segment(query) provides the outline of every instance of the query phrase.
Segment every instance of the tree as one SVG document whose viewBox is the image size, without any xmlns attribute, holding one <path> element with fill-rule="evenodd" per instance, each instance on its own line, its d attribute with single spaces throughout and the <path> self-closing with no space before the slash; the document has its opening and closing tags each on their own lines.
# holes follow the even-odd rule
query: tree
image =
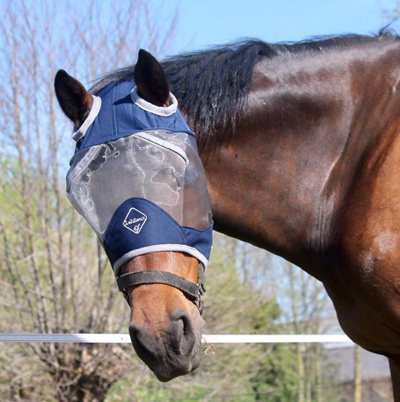
<svg viewBox="0 0 400 402">
<path fill-rule="evenodd" d="M 330 330 L 332 324 L 337 322 L 336 315 L 332 304 L 322 284 L 299 268 L 288 262 L 263 250 L 258 249 L 248 244 L 238 242 L 234 252 L 237 266 L 244 281 L 256 289 L 262 289 L 263 293 L 273 295 L 282 312 L 274 323 L 278 326 L 273 330 L 279 333 L 306 334 L 323 334 Z M 333 378 L 321 372 L 321 364 L 325 358 L 324 350 L 320 344 L 294 344 L 287 346 L 296 360 L 296 377 L 297 389 L 290 400 L 307 401 L 335 400 L 336 395 L 331 392 Z"/>
<path fill-rule="evenodd" d="M 147 2 L 140 0 L 128 2 L 117 0 L 110 4 L 90 3 L 83 14 L 81 8 L 66 2 L 17 0 L 4 4 L 0 24 L 1 101 L 0 106 L 0 143 L 4 152 L 0 157 L 0 268 L 2 273 L 1 314 L 3 332 L 118 332 L 128 321 L 128 310 L 122 297 L 118 294 L 109 265 L 95 237 L 69 204 L 64 195 L 64 176 L 72 150 L 72 142 L 66 132 L 69 128 L 56 103 L 53 87 L 53 79 L 58 68 L 64 68 L 88 84 L 109 70 L 133 63 L 140 45 L 157 55 L 166 50 L 173 37 L 176 15 L 164 20 L 160 28 Z M 1 400 L 19 400 L 28 397 L 38 400 L 51 400 L 54 396 L 61 401 L 88 400 L 103 400 L 107 391 L 115 381 L 123 375 L 131 361 L 122 348 L 109 345 L 95 346 L 52 344 L 31 344 L 3 349 L 2 361 L 8 368 L 0 373 Z"/>
</svg>

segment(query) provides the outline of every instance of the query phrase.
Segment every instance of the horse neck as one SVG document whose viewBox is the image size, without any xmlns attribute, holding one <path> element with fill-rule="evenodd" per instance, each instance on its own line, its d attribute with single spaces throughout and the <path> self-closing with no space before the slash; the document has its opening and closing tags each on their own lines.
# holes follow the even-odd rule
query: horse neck
<svg viewBox="0 0 400 402">
<path fill-rule="evenodd" d="M 302 267 L 316 277 L 321 278 L 327 254 L 335 239 L 344 201 L 365 164 L 365 157 L 373 152 L 387 136 L 384 128 L 399 106 L 399 97 L 391 88 L 389 97 L 383 86 L 397 85 L 399 74 L 398 68 L 380 68 L 388 64 L 388 59 L 382 51 L 380 57 L 376 56 L 373 65 L 367 60 L 362 61 L 354 55 L 343 55 L 342 59 L 330 57 L 301 62 L 288 60 L 280 66 L 260 63 L 255 69 L 246 112 L 230 140 L 223 142 L 221 148 L 204 159 L 216 229 L 228 235 L 244 240 L 271 251 Z M 379 80 L 375 71 L 380 71 Z"/>
</svg>

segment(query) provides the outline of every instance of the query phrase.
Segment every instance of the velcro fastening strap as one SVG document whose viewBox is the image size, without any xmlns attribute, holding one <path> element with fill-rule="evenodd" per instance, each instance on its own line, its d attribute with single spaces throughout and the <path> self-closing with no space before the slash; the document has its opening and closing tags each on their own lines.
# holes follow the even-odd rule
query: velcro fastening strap
<svg viewBox="0 0 400 402">
<path fill-rule="evenodd" d="M 186 280 L 169 272 L 149 270 L 151 271 L 143 271 L 127 273 L 117 278 L 117 282 L 119 290 L 122 291 L 131 286 L 134 286 L 146 284 L 163 284 L 171 286 L 181 290 L 185 294 L 195 300 L 197 300 L 200 295 L 199 285 Z"/>
</svg>

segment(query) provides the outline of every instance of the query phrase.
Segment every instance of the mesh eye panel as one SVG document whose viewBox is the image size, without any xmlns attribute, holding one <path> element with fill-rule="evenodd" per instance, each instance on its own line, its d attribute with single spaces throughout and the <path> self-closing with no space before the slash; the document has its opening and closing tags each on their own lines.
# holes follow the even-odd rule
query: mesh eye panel
<svg viewBox="0 0 400 402">
<path fill-rule="evenodd" d="M 197 152 L 197 148 L 194 137 L 185 133 L 173 132 L 166 130 L 152 130 L 139 133 L 113 141 L 81 150 L 75 156 L 67 176 L 67 195 L 78 212 L 84 216 L 101 240 L 116 209 L 126 200 L 133 197 L 140 197 L 152 202 L 165 211 L 182 226 L 203 230 L 211 225 L 212 219 L 203 166 Z"/>
</svg>

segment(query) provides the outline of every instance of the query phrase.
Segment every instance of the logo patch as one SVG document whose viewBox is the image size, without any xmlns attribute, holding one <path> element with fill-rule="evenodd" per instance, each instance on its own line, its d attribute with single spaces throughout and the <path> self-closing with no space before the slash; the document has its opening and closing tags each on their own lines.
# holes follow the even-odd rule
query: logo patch
<svg viewBox="0 0 400 402">
<path fill-rule="evenodd" d="M 139 234 L 147 220 L 147 216 L 143 213 L 135 208 L 131 208 L 125 218 L 123 222 L 123 226 L 127 229 L 131 231 L 136 234 Z"/>
</svg>

